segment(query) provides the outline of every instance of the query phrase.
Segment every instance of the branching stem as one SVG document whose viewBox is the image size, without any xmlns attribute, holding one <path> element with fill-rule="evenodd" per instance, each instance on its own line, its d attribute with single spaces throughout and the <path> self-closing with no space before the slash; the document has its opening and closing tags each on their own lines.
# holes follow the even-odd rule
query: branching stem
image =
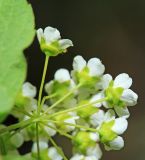
<svg viewBox="0 0 145 160">
<path fill-rule="evenodd" d="M 46 110 L 43 114 L 49 113 L 48 112 L 59 104 L 67 98 L 72 94 L 75 92 L 73 91 L 75 91 L 82 86 L 80 85 L 82 84 L 79 84 L 69 92 L 64 96 L 56 102 Z"/>
<path fill-rule="evenodd" d="M 39 91 L 38 102 L 38 107 L 37 110 L 39 114 L 41 110 L 41 103 L 42 93 L 44 85 L 46 75 L 47 69 L 49 58 L 49 56 L 46 56 L 45 61 L 43 72 L 41 83 Z"/>
</svg>

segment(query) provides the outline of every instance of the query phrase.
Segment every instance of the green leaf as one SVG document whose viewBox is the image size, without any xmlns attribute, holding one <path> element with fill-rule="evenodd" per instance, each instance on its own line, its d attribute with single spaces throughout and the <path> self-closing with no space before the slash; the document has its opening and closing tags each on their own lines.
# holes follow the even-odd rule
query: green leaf
<svg viewBox="0 0 145 160">
<path fill-rule="evenodd" d="M 16 160 L 34 160 L 31 156 L 27 155 L 29 156 L 25 155 L 27 156 L 23 156 L 12 154 L 10 155 L 4 156 L 3 155 L 2 160 L 11 160 L 9 159 Z M 1 156 L 0 159 L 1 160 Z"/>
<path fill-rule="evenodd" d="M 34 25 L 34 18 L 32 9 L 30 4 L 28 4 L 26 0 L 0 0 L 0 121 L 2 121 L 5 116 L 6 116 L 13 106 L 14 105 L 15 99 L 25 79 L 26 75 L 26 70 L 27 68 L 25 59 L 23 54 L 23 50 L 27 47 L 29 46 L 33 39 L 35 34 Z"/>
</svg>

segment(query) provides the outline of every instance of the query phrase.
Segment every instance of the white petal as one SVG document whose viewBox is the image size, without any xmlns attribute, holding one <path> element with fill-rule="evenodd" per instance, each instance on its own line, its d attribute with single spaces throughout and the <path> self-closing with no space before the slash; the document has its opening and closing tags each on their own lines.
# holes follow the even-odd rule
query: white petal
<svg viewBox="0 0 145 160">
<path fill-rule="evenodd" d="M 130 86 L 132 85 L 132 78 L 130 78 L 128 74 L 124 73 L 123 73 L 121 74 L 120 74 L 115 78 L 114 83 L 114 87 L 122 87 L 126 89 L 131 87 Z"/>
<path fill-rule="evenodd" d="M 112 80 L 112 76 L 110 74 L 106 74 L 102 76 L 101 83 L 103 89 L 106 89 L 109 85 L 110 81 Z"/>
<path fill-rule="evenodd" d="M 128 123 L 125 117 L 121 117 L 116 119 L 115 118 L 115 122 L 112 128 L 113 131 L 119 135 L 123 134 L 126 130 L 128 126 Z"/>
<path fill-rule="evenodd" d="M 105 113 L 104 120 L 105 121 L 110 121 L 115 119 L 115 114 L 114 110 L 110 109 Z"/>
<path fill-rule="evenodd" d="M 122 137 L 118 136 L 118 137 L 114 139 L 114 140 L 109 143 L 110 147 L 110 149 L 115 150 L 119 150 L 124 147 L 124 141 Z"/>
<path fill-rule="evenodd" d="M 70 79 L 70 75 L 68 70 L 66 69 L 61 69 L 57 70 L 54 76 L 54 79 L 59 82 L 62 83 L 66 81 L 69 81 Z"/>
<path fill-rule="evenodd" d="M 90 122 L 94 127 L 98 127 L 104 120 L 104 115 L 105 115 L 103 110 L 99 110 L 98 112 L 93 114 L 93 116 L 92 114 L 90 118 Z"/>
<path fill-rule="evenodd" d="M 93 104 L 93 106 L 98 107 L 98 108 L 102 106 L 102 105 L 101 101 L 100 103 L 97 103 L 97 101 L 102 100 L 100 99 L 104 98 L 104 96 L 102 92 L 100 92 L 98 93 L 91 98 L 90 103 L 94 103 L 93 102 L 95 103 L 96 102 L 96 104 Z"/>
<path fill-rule="evenodd" d="M 17 133 L 10 138 L 10 142 L 16 147 L 18 148 L 19 147 L 23 144 L 24 140 L 23 135 L 21 133 Z"/>
<path fill-rule="evenodd" d="M 45 84 L 45 90 L 47 94 L 50 94 L 52 90 L 54 82 L 52 79 L 51 81 Z"/>
<path fill-rule="evenodd" d="M 81 160 L 99 160 L 97 157 L 93 156 L 87 156 L 83 159 Z"/>
<path fill-rule="evenodd" d="M 73 44 L 71 40 L 67 39 L 61 39 L 63 40 L 59 40 L 59 44 L 61 49 L 63 50 L 69 48 L 67 47 L 73 46 Z"/>
<path fill-rule="evenodd" d="M 39 144 L 40 150 L 43 150 L 48 148 L 48 143 L 45 141 L 39 141 Z M 34 142 L 32 148 L 32 152 L 37 153 L 37 144 L 38 143 Z"/>
<path fill-rule="evenodd" d="M 99 159 L 102 157 L 102 152 L 98 144 L 97 143 L 95 147 L 89 147 L 87 150 L 87 155 L 90 156 L 94 156 Z"/>
<path fill-rule="evenodd" d="M 48 44 L 58 40 L 61 38 L 60 33 L 56 28 L 48 27 L 46 27 L 44 31 L 44 35 L 45 39 Z"/>
<path fill-rule="evenodd" d="M 103 106 L 108 109 L 111 108 L 108 103 L 109 102 L 104 101 L 103 103 L 102 101 Z"/>
<path fill-rule="evenodd" d="M 79 154 L 75 154 L 70 160 L 83 160 L 84 156 Z"/>
<path fill-rule="evenodd" d="M 37 31 L 37 37 L 39 42 L 41 42 L 41 39 L 44 38 L 43 29 L 41 28 L 40 27 Z"/>
<path fill-rule="evenodd" d="M 55 147 L 51 147 L 50 149 L 49 147 L 48 153 L 48 157 L 52 160 L 62 160 L 63 159 L 60 154 L 59 155 Z"/>
<path fill-rule="evenodd" d="M 91 140 L 95 141 L 95 142 L 99 141 L 99 134 L 97 133 L 90 133 L 90 136 Z"/>
<path fill-rule="evenodd" d="M 56 133 L 56 131 L 57 130 L 51 129 L 57 127 L 51 122 L 49 122 L 47 127 L 46 125 L 44 129 L 45 129 L 45 130 L 50 136 L 54 136 Z M 49 125 L 50 127 L 48 127 Z M 51 126 L 52 128 L 50 128 Z"/>
<path fill-rule="evenodd" d="M 77 116 L 73 116 L 75 117 L 71 117 L 63 121 L 67 123 L 74 124 L 75 126 L 76 123 L 76 119 L 80 118 Z M 72 125 L 73 126 L 70 125 L 66 125 L 67 129 L 67 131 L 73 131 L 75 128 L 76 127 Z"/>
<path fill-rule="evenodd" d="M 33 98 L 36 96 L 36 91 L 37 93 L 36 89 L 37 88 L 30 83 L 29 82 L 25 82 L 22 87 L 22 92 L 23 96 Z"/>
<path fill-rule="evenodd" d="M 123 92 L 122 96 L 121 97 L 122 100 L 125 101 L 127 106 L 133 106 L 137 104 L 138 95 L 130 89 L 125 89 Z"/>
<path fill-rule="evenodd" d="M 128 118 L 130 115 L 129 111 L 127 107 L 121 107 L 115 106 L 114 108 L 116 112 L 119 117 L 123 117 Z"/>
<path fill-rule="evenodd" d="M 83 57 L 78 55 L 78 56 L 75 57 L 73 61 L 73 69 L 79 72 L 86 67 L 86 62 Z"/>
<path fill-rule="evenodd" d="M 105 70 L 105 67 L 100 60 L 101 59 L 95 58 L 91 58 L 88 62 L 87 67 L 88 65 L 89 71 L 89 75 L 92 76 L 99 76 L 103 74 Z"/>
</svg>

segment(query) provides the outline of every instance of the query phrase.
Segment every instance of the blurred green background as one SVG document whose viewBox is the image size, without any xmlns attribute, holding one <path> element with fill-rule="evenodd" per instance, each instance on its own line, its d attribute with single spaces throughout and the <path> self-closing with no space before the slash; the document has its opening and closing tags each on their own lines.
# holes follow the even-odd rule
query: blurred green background
<svg viewBox="0 0 145 160">
<path fill-rule="evenodd" d="M 127 131 L 124 135 L 125 143 L 124 149 L 120 151 L 116 151 L 104 152 L 102 160 L 145 160 L 145 87 L 145 0 L 72 0 L 29 0 L 33 7 L 36 19 L 36 28 L 50 26 L 58 28 L 64 38 L 70 38 L 74 43 L 74 47 L 70 49 L 68 53 L 51 59 L 49 65 L 48 73 L 46 79 L 48 81 L 52 78 L 55 71 L 59 68 L 66 68 L 71 69 L 73 57 L 78 54 L 82 55 L 87 59 L 94 57 L 100 58 L 106 66 L 106 73 L 111 73 L 114 77 L 118 74 L 124 72 L 128 73 L 133 78 L 134 82 L 132 89 L 136 91 L 139 95 L 139 103 L 134 107 L 130 108 L 131 116 L 129 119 L 129 127 Z M 29 67 L 27 80 L 31 82 L 38 87 L 40 83 L 44 60 L 44 55 L 41 53 L 36 37 L 34 43 L 25 52 Z M 59 137 L 55 137 L 59 144 L 65 147 L 65 151 L 68 156 L 71 152 L 71 147 L 66 139 L 59 140 Z"/>
</svg>

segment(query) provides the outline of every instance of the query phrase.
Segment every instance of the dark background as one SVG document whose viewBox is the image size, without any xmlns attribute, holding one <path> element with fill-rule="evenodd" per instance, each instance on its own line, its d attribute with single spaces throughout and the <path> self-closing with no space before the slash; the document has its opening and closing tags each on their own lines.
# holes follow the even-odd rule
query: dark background
<svg viewBox="0 0 145 160">
<path fill-rule="evenodd" d="M 47 26 L 52 26 L 57 28 L 60 30 L 62 37 L 71 39 L 74 43 L 74 47 L 70 49 L 68 53 L 51 59 L 49 64 L 48 73 L 46 79 L 48 81 L 53 78 L 53 74 L 57 69 L 62 67 L 70 69 L 72 68 L 72 60 L 75 55 L 80 54 L 85 58 L 88 59 L 92 57 L 96 57 L 101 58 L 106 67 L 106 73 L 111 73 L 114 77 L 118 74 L 124 72 L 128 73 L 133 78 L 134 82 L 132 89 L 138 93 L 139 97 L 139 103 L 134 107 L 130 107 L 131 116 L 129 119 L 129 127 L 127 131 L 124 135 L 125 143 L 124 149 L 120 151 L 116 151 L 104 152 L 102 160 L 144 160 L 145 158 L 145 98 L 145 58 L 145 0 L 71 0 L 29 0 L 33 7 L 36 19 L 36 29 L 40 27 L 44 28 Z M 41 53 L 36 37 L 34 43 L 25 51 L 28 64 L 28 75 L 27 80 L 31 82 L 38 87 L 40 84 L 44 60 L 45 56 Z M 65 147 L 65 150 L 68 155 L 72 152 L 68 148 L 68 141 L 62 139 L 58 143 Z"/>
</svg>

